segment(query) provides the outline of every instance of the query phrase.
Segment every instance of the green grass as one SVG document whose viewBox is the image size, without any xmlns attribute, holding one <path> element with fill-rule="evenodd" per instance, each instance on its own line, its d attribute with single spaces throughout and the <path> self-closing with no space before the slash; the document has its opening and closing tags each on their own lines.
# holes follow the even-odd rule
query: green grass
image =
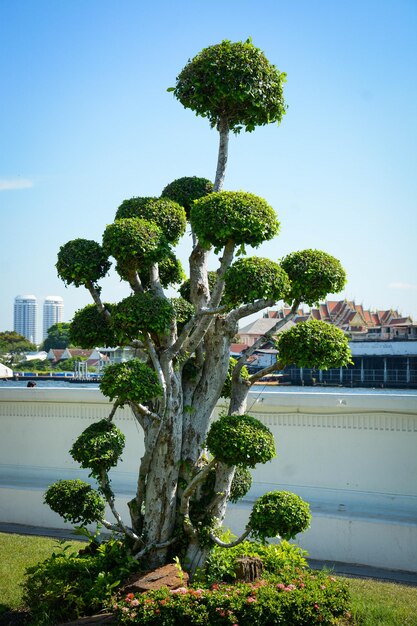
<svg viewBox="0 0 417 626">
<path fill-rule="evenodd" d="M 345 624 L 363 626 L 417 626 L 417 587 L 385 582 L 376 581 L 368 579 L 360 579 L 348 578 L 348 582 L 351 594 L 351 609 L 352 619 Z"/>
<path fill-rule="evenodd" d="M 57 548 L 59 541 L 56 539 L 32 536 L 24 536 L 13 534 L 0 533 L 0 615 L 7 610 L 14 610 L 22 607 L 23 602 L 22 595 L 22 590 L 20 585 L 23 581 L 26 568 L 36 564 L 51 555 Z M 70 541 L 76 550 L 86 544 Z"/>
<path fill-rule="evenodd" d="M 417 587 L 364 579 L 347 578 L 351 593 L 351 618 L 343 623 L 347 626 L 417 626 Z M 0 616 L 3 611 L 23 608 L 22 591 L 20 585 L 23 581 L 25 569 L 48 557 L 57 549 L 58 543 L 56 539 L 0 533 Z M 86 543 L 70 541 L 75 550 Z"/>
</svg>

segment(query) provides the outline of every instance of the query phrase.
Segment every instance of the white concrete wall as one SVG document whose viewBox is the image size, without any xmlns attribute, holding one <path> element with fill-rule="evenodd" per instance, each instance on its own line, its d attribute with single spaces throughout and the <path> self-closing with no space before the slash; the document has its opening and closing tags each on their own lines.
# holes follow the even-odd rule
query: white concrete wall
<svg viewBox="0 0 417 626">
<path fill-rule="evenodd" d="M 250 413 L 261 419 L 274 433 L 278 454 L 273 461 L 253 471 L 253 487 L 243 502 L 230 507 L 226 523 L 237 534 L 245 527 L 253 500 L 268 490 L 283 489 L 295 492 L 310 503 L 313 515 L 312 527 L 297 539 L 299 544 L 309 551 L 311 558 L 348 562 L 417 572 L 417 396 L 328 393 L 254 392 L 251 396 Z M 92 422 L 108 416 L 110 404 L 97 389 L 28 389 L 2 388 L 0 392 L 0 522 L 6 522 L 57 528 L 65 527 L 65 523 L 42 502 L 44 490 L 59 478 L 81 477 L 86 480 L 88 473 L 72 461 L 68 451 L 77 436 Z M 122 462 L 111 474 L 120 509 L 127 515 L 126 501 L 134 494 L 140 457 L 143 453 L 142 436 L 129 409 L 118 409 L 115 421 L 127 436 L 127 443 Z"/>
</svg>

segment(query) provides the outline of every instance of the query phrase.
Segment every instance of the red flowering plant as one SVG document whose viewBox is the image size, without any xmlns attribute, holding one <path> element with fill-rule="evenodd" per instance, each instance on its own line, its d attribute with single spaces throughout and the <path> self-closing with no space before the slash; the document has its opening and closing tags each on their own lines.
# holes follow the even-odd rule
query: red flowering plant
<svg viewBox="0 0 417 626">
<path fill-rule="evenodd" d="M 337 619 L 347 614 L 348 604 L 347 584 L 325 572 L 313 572 L 309 569 L 290 572 L 282 577 L 272 577 L 252 583 L 236 583 L 232 585 L 223 583 L 216 583 L 208 587 L 183 587 L 173 590 L 163 589 L 139 595 L 129 594 L 113 606 L 119 623 L 155 626 L 174 626 L 179 623 L 184 624 L 220 626 L 253 626 L 264 624 L 278 624 L 290 626 L 322 624 L 327 625 L 335 624 Z"/>
</svg>

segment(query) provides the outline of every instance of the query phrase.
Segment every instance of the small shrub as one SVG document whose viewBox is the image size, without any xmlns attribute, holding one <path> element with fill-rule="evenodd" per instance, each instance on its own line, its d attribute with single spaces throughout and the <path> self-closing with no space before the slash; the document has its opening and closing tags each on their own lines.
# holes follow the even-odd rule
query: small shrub
<svg viewBox="0 0 417 626">
<path fill-rule="evenodd" d="M 343 616 L 348 608 L 348 596 L 346 584 L 327 574 L 301 570 L 288 576 L 267 580 L 262 580 L 252 584 L 244 583 L 232 585 L 222 584 L 213 584 L 210 588 L 198 587 L 181 588 L 170 590 L 166 588 L 140 595 L 128 594 L 125 598 L 114 605 L 119 623 L 153 626 L 184 624 L 217 626 L 224 625 L 254 626 L 279 624 L 283 626 L 310 625 L 320 624 L 328 625 L 335 624 L 336 618 Z"/>
<path fill-rule="evenodd" d="M 262 560 L 264 576 L 273 575 L 277 575 L 284 571 L 294 572 L 299 569 L 306 569 L 308 564 L 306 560 L 307 552 L 295 545 L 284 540 L 277 544 L 262 544 L 258 542 L 249 541 L 245 541 L 232 548 L 224 548 L 216 546 L 212 549 L 206 563 L 204 571 L 201 575 L 206 583 L 211 584 L 217 582 L 232 582 L 235 578 L 237 559 L 244 557 L 257 557 Z"/>
<path fill-rule="evenodd" d="M 68 545 L 34 567 L 28 568 L 23 586 L 23 599 L 32 612 L 33 624 L 56 624 L 100 611 L 110 600 L 116 589 L 137 567 L 137 563 L 128 554 L 122 543 L 114 538 L 100 545 L 90 544 L 92 550 L 83 550 L 79 553 L 71 552 Z"/>
</svg>

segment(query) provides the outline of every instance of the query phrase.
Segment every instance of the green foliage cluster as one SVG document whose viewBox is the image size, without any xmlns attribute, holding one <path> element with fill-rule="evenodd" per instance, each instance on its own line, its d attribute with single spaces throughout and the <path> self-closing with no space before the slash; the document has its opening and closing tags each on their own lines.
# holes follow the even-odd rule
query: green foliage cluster
<svg viewBox="0 0 417 626">
<path fill-rule="evenodd" d="M 176 285 L 184 281 L 186 277 L 183 267 L 179 259 L 175 255 L 173 251 L 170 248 L 167 254 L 158 264 L 160 284 L 165 288 L 171 285 Z M 150 285 L 150 279 L 149 272 L 140 271 L 139 275 L 142 285 L 146 290 Z"/>
<path fill-rule="evenodd" d="M 20 354 L 26 352 L 36 351 L 36 345 L 32 343 L 23 336 L 18 333 L 14 331 L 4 331 L 0 333 L 0 355 L 15 354 Z"/>
<path fill-rule="evenodd" d="M 60 248 L 56 265 L 58 276 L 67 284 L 73 284 L 77 287 L 91 283 L 96 285 L 97 281 L 105 276 L 109 270 L 111 265 L 109 261 L 107 252 L 95 241 L 78 238 L 67 243 Z"/>
<path fill-rule="evenodd" d="M 115 258 L 117 262 L 117 270 L 122 278 L 127 279 L 130 272 L 142 271 L 171 253 L 165 237 L 160 227 L 152 221 L 140 218 L 127 218 L 118 220 L 106 227 L 103 236 L 103 246 L 107 253 Z"/>
<path fill-rule="evenodd" d="M 141 333 L 146 332 L 157 334 L 167 332 L 174 317 L 174 310 L 170 301 L 166 298 L 160 297 L 149 291 L 147 292 L 139 292 L 127 297 L 113 307 L 112 314 L 112 326 L 117 337 L 122 344 L 126 344 L 131 340 L 136 340 Z"/>
<path fill-rule="evenodd" d="M 290 301 L 303 302 L 311 306 L 326 298 L 331 293 L 337 293 L 341 291 L 345 285 L 346 281 L 346 274 L 339 260 L 323 251 L 308 249 L 301 251 L 291 253 L 281 260 L 281 266 L 289 276 L 291 283 L 291 288 L 288 296 Z"/>
<path fill-rule="evenodd" d="M 118 624 L 140 624 L 146 626 L 173 626 L 179 624 L 191 624 L 195 626 L 237 626 L 271 625 L 278 624 L 285 626 L 312 626 L 316 625 L 333 626 L 339 618 L 346 615 L 349 607 L 348 589 L 347 584 L 326 573 L 317 573 L 310 570 L 297 570 L 266 580 L 260 580 L 254 583 L 214 584 L 210 587 L 181 587 L 175 590 L 165 588 L 143 594 L 128 594 L 115 605 Z"/>
<path fill-rule="evenodd" d="M 250 40 L 235 43 L 225 40 L 218 44 L 205 48 L 186 65 L 177 78 L 175 88 L 170 89 L 185 108 L 189 108 L 200 116 L 208 118 L 212 127 L 219 126 L 222 121 L 234 132 L 238 133 L 243 127 L 247 131 L 252 131 L 258 126 L 281 121 L 286 109 L 283 93 L 283 85 L 286 79 L 286 75 L 269 62 L 261 50 L 255 47 Z"/>
<path fill-rule="evenodd" d="M 72 458 L 79 463 L 81 467 L 90 469 L 93 476 L 98 477 L 102 470 L 107 471 L 112 467 L 116 465 L 123 451 L 125 443 L 125 435 L 112 423 L 104 419 L 89 425 L 75 441 L 70 451 Z"/>
<path fill-rule="evenodd" d="M 275 457 L 275 445 L 273 436 L 269 429 L 257 419 L 249 415 L 223 415 L 212 424 L 207 436 L 206 445 L 211 454 L 219 460 L 231 466 L 240 465 L 253 468 L 258 463 L 265 463 Z"/>
<path fill-rule="evenodd" d="M 35 566 L 28 568 L 23 590 L 23 598 L 31 613 L 31 624 L 42 625 L 63 623 L 83 616 L 97 613 L 109 604 L 116 589 L 133 571 L 137 570 L 137 563 L 129 556 L 126 548 L 122 542 L 113 538 L 102 544 L 92 543 L 79 553 L 71 551 L 68 545 L 55 552 L 48 558 Z"/>
<path fill-rule="evenodd" d="M 166 239 L 170 243 L 175 245 L 184 233 L 186 226 L 186 217 L 184 208 L 179 204 L 168 197 L 156 198 L 151 198 L 135 197 L 123 202 L 118 209 L 116 213 L 116 221 L 128 218 L 139 218 L 155 224 L 160 228 Z"/>
<path fill-rule="evenodd" d="M 116 347 L 119 343 L 114 332 L 110 321 L 105 314 L 98 311 L 96 305 L 92 304 L 79 310 L 75 313 L 71 323 L 69 336 L 72 344 L 87 348 L 93 348 L 100 346 Z M 105 302 L 104 307 L 111 313 L 113 310 L 114 305 Z"/>
<path fill-rule="evenodd" d="M 47 352 L 51 349 L 64 349 L 71 345 L 70 334 L 70 330 L 71 324 L 66 322 L 58 322 L 50 327 L 47 332 L 47 336 L 42 345 L 42 349 Z"/>
<path fill-rule="evenodd" d="M 250 541 L 245 541 L 232 548 L 223 548 L 217 545 L 213 547 L 206 562 L 203 574 L 203 581 L 209 584 L 220 582 L 233 582 L 236 578 L 237 562 L 239 558 L 246 557 L 256 557 L 261 559 L 263 567 L 262 576 L 274 575 L 278 575 L 282 572 L 293 572 L 299 569 L 306 569 L 308 565 L 306 558 L 307 552 L 301 549 L 300 547 L 283 539 L 279 544 L 269 544 Z"/>
<path fill-rule="evenodd" d="M 13 364 L 13 371 L 22 371 L 43 372 L 47 372 L 52 371 L 51 364 L 47 359 L 43 360 L 39 359 L 30 359 L 32 360 L 22 362 L 17 364 Z"/>
<path fill-rule="evenodd" d="M 287 274 L 278 264 L 266 258 L 256 257 L 239 258 L 225 273 L 225 289 L 224 300 L 231 307 L 235 307 L 245 303 L 249 303 L 261 299 L 272 300 L 275 302 L 285 299 L 290 289 L 290 282 Z"/>
<path fill-rule="evenodd" d="M 221 397 L 226 398 L 231 398 L 232 384 L 232 379 L 233 371 L 238 361 L 234 358 L 230 356 L 228 372 L 222 388 Z M 244 381 L 249 381 L 250 375 L 245 365 L 240 372 L 240 378 Z"/>
<path fill-rule="evenodd" d="M 195 312 L 193 305 L 188 301 L 181 297 L 177 298 L 171 298 L 170 301 L 174 309 L 177 326 L 177 330 L 180 331 L 189 320 L 191 319 Z"/>
<path fill-rule="evenodd" d="M 248 525 L 252 528 L 251 535 L 260 541 L 264 541 L 270 537 L 281 537 L 286 540 L 293 539 L 298 533 L 303 532 L 309 527 L 311 518 L 310 510 L 308 504 L 295 494 L 284 491 L 276 491 L 266 493 L 257 500 L 253 506 Z"/>
<path fill-rule="evenodd" d="M 212 192 L 213 190 L 213 183 L 207 179 L 194 176 L 192 177 L 184 177 L 175 180 L 167 185 L 162 192 L 161 196 L 169 198 L 184 208 L 187 218 L 189 219 L 191 208 L 194 201 Z"/>
<path fill-rule="evenodd" d="M 137 402 L 141 404 L 146 403 L 160 395 L 162 392 L 162 388 L 159 384 L 157 374 L 149 366 L 137 359 L 133 359 L 123 363 L 119 363 L 107 366 L 100 382 L 100 389 L 104 395 L 108 397 L 112 400 L 117 399 L 121 405 L 129 401 Z"/>
<path fill-rule="evenodd" d="M 273 238 L 279 232 L 279 223 L 274 210 L 268 204 L 264 199 L 247 192 L 220 191 L 210 194 L 195 201 L 191 211 L 191 222 L 193 229 L 201 244 L 207 248 L 213 245 L 216 249 L 220 249 L 230 241 L 242 246 L 246 244 L 256 247 L 265 241 Z"/>
<path fill-rule="evenodd" d="M 278 351 L 278 360 L 283 365 L 290 365 L 294 364 L 299 367 L 313 367 L 324 370 L 331 368 L 337 368 L 352 363 L 351 354 L 347 338 L 341 330 L 335 326 L 320 320 L 309 320 L 298 324 L 278 335 L 275 343 Z"/>
<path fill-rule="evenodd" d="M 236 466 L 236 467 L 230 490 L 229 499 L 230 502 L 235 503 L 244 497 L 249 491 L 252 485 L 252 475 L 248 467 L 240 465 Z"/>
<path fill-rule="evenodd" d="M 79 479 L 72 479 L 70 480 L 59 480 L 48 488 L 44 497 L 44 502 L 49 505 L 51 509 L 62 517 L 66 521 L 76 524 L 81 523 L 84 525 L 102 520 L 104 515 L 104 502 L 100 494 L 96 491 L 87 483 Z"/>
</svg>

